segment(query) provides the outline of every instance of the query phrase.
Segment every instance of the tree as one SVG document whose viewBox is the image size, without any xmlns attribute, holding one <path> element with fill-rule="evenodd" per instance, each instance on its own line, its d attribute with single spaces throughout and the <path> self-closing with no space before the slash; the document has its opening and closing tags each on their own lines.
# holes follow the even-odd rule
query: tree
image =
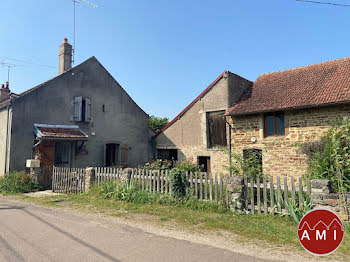
<svg viewBox="0 0 350 262">
<path fill-rule="evenodd" d="M 161 129 L 167 125 L 169 121 L 168 118 L 164 117 L 165 118 L 157 117 L 152 115 L 152 116 L 149 117 L 149 125 L 154 131 L 158 133 Z"/>
</svg>

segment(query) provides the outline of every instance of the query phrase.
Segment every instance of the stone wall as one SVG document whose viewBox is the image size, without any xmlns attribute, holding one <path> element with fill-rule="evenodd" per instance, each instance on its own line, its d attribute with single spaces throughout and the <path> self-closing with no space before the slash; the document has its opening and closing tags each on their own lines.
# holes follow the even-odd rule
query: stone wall
<svg viewBox="0 0 350 262">
<path fill-rule="evenodd" d="M 332 211 L 336 213 L 343 219 L 347 219 L 349 214 L 350 197 L 350 193 L 346 193 L 342 194 L 338 193 L 331 193 L 332 189 L 331 184 L 329 180 L 312 180 L 311 183 L 312 188 L 311 191 L 311 200 L 314 209 L 321 208 L 327 209 Z"/>
<path fill-rule="evenodd" d="M 289 176 L 300 177 L 307 171 L 307 160 L 306 155 L 302 155 L 299 151 L 299 145 L 306 142 L 318 141 L 325 135 L 333 121 L 344 116 L 350 116 L 350 105 L 341 105 L 335 106 L 321 107 L 312 109 L 294 110 L 285 112 L 285 136 L 275 137 L 264 137 L 263 126 L 263 115 L 259 114 L 243 116 L 228 117 L 228 121 L 232 124 L 232 143 L 233 153 L 242 154 L 244 149 L 262 149 L 263 170 L 265 175 L 280 176 Z M 252 136 L 256 138 L 255 144 L 251 140 Z"/>
</svg>

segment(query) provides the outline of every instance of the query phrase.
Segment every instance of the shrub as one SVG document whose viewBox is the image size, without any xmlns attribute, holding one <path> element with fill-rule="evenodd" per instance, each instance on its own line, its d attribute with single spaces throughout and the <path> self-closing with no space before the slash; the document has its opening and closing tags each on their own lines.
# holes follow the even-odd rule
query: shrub
<svg viewBox="0 0 350 262">
<path fill-rule="evenodd" d="M 176 167 L 177 170 L 180 170 L 186 172 L 199 172 L 200 170 L 200 168 L 194 163 L 193 163 L 190 158 L 189 160 L 181 161 L 182 162 L 177 162 Z"/>
<path fill-rule="evenodd" d="M 170 184 L 174 197 L 179 198 L 184 198 L 186 195 L 186 189 L 188 185 L 187 179 L 186 178 L 186 174 L 182 169 L 178 168 L 174 168 L 171 172 L 170 176 L 171 180 L 170 178 L 171 183 Z"/>
<path fill-rule="evenodd" d="M 15 194 L 16 193 L 25 193 L 33 191 L 37 189 L 38 189 L 38 185 L 35 181 L 33 175 L 29 174 L 24 171 L 20 172 L 17 172 L 11 173 L 0 178 L 0 192 L 3 193 Z"/>
<path fill-rule="evenodd" d="M 152 162 L 148 163 L 145 164 L 144 168 L 148 170 L 168 170 L 172 168 L 174 163 L 171 161 L 159 159 L 156 160 Z M 144 167 L 140 167 L 138 168 L 142 168 Z"/>
<path fill-rule="evenodd" d="M 237 176 L 242 176 L 246 175 L 249 180 L 252 176 L 255 180 L 257 177 L 261 177 L 263 176 L 261 163 L 257 155 L 249 151 L 247 151 L 245 158 L 241 155 L 237 154 L 232 154 L 231 159 L 232 157 L 232 164 L 228 168 L 232 173 L 233 174 Z"/>
<path fill-rule="evenodd" d="M 329 130 L 327 134 L 323 139 L 324 146 L 318 146 L 317 149 L 313 151 L 309 149 L 310 153 L 309 157 L 307 174 L 305 176 L 315 179 L 328 179 L 331 181 L 333 190 L 336 192 L 350 191 L 350 118 L 345 117 L 341 120 L 335 121 Z"/>
</svg>

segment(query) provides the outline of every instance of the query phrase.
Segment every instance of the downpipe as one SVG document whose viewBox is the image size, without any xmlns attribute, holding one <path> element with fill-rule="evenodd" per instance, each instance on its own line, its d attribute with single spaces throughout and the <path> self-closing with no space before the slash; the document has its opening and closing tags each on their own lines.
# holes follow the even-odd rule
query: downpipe
<svg viewBox="0 0 350 262">
<path fill-rule="evenodd" d="M 225 121 L 229 128 L 228 141 L 229 139 L 229 168 L 230 166 L 231 167 L 232 163 L 232 152 L 231 139 L 231 135 L 232 127 L 230 123 L 226 120 L 226 116 L 223 116 Z M 231 168 L 229 170 L 230 177 L 231 175 L 232 177 L 232 172 Z"/>
</svg>

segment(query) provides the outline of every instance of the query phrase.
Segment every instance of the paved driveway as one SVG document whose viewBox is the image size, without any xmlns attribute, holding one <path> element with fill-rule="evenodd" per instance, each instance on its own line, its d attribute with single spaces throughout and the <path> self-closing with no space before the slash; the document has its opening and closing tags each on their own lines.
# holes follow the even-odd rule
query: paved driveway
<svg viewBox="0 0 350 262">
<path fill-rule="evenodd" d="M 95 217 L 80 215 L 73 213 L 25 204 L 0 197 L 0 261 L 81 261 L 85 262 L 92 261 L 206 261 L 267 261 L 248 256 L 209 246 L 192 243 L 184 240 L 178 240 L 173 238 L 155 235 L 134 227 Z"/>
</svg>

